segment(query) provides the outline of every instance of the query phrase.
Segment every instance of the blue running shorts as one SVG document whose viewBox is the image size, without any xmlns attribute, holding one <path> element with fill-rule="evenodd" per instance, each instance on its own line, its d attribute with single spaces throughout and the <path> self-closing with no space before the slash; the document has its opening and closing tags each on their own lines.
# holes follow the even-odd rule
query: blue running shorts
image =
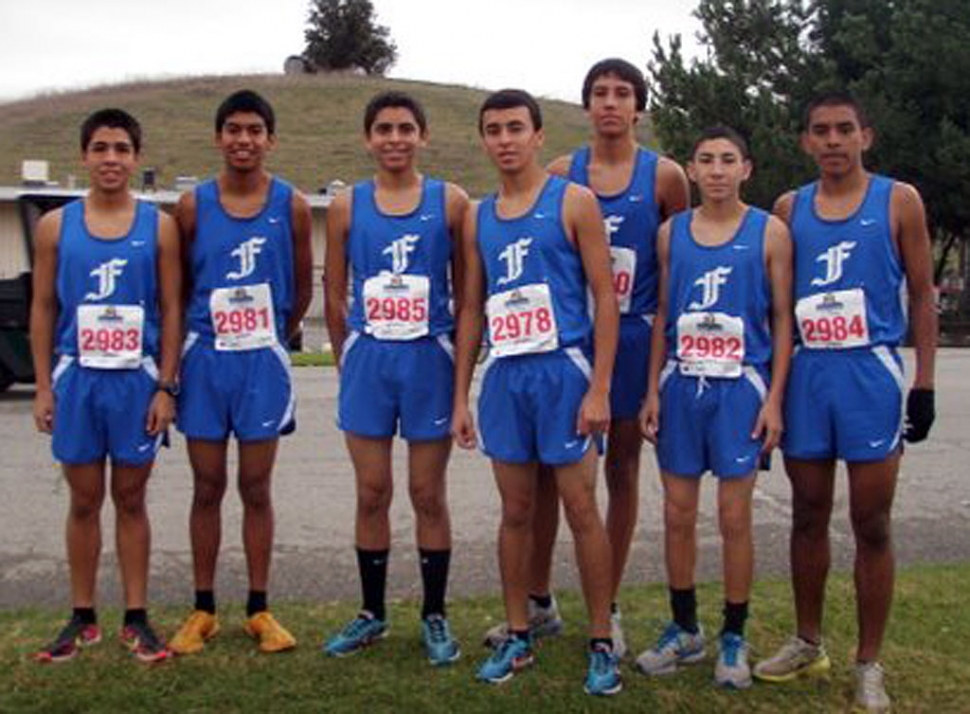
<svg viewBox="0 0 970 714">
<path fill-rule="evenodd" d="M 591 366 L 587 352 L 578 347 L 570 347 L 546 353 L 522 355 L 489 360 L 484 369 L 478 405 L 482 451 L 492 459 L 510 463 L 540 462 L 552 466 L 566 465 L 580 461 L 593 442 L 592 437 L 579 435 L 576 428 L 579 409 L 589 386 Z"/>
<path fill-rule="evenodd" d="M 281 345 L 259 349 L 240 351 L 220 351 L 198 339 L 197 333 L 189 333 L 183 349 L 181 372 L 181 390 L 178 406 L 177 426 L 188 439 L 223 441 L 233 434 L 242 442 L 272 440 L 295 429 L 295 397 L 291 383 L 289 355 Z"/>
<path fill-rule="evenodd" d="M 338 405 L 338 427 L 344 431 L 368 438 L 391 438 L 398 432 L 407 441 L 427 441 L 448 438 L 450 434 L 454 389 L 453 347 L 445 334 L 408 341 L 393 341 L 381 340 L 352 331 L 345 342 L 342 356 Z"/>
<path fill-rule="evenodd" d="M 619 338 L 611 385 L 611 416 L 613 420 L 636 419 L 642 406 L 647 390 L 652 323 L 652 317 L 648 320 L 647 316 L 624 316 L 620 322 Z"/>
<path fill-rule="evenodd" d="M 80 366 L 73 357 L 62 356 L 52 374 L 55 403 L 52 448 L 55 459 L 64 464 L 77 465 L 99 462 L 107 456 L 116 464 L 140 466 L 153 461 L 163 440 L 163 435 L 151 436 L 145 430 L 150 404 L 156 392 L 158 373 L 153 359 L 147 356 L 139 369 L 114 370 L 94 369 Z"/>
<path fill-rule="evenodd" d="M 785 456 L 798 459 L 842 459 L 849 462 L 881 461 L 894 453 L 900 447 L 904 413 L 905 383 L 902 361 L 895 350 L 885 345 L 844 350 L 824 350 L 798 349 L 793 357 L 785 398 L 785 431 L 781 446 Z"/>
<path fill-rule="evenodd" d="M 762 440 L 750 437 L 768 390 L 767 376 L 752 366 L 745 366 L 742 375 L 735 379 L 682 376 L 675 361 L 668 361 L 660 377 L 660 407 L 657 455 L 660 468 L 669 473 L 686 477 L 700 477 L 708 470 L 720 478 L 733 478 L 746 476 L 758 469 Z"/>
</svg>

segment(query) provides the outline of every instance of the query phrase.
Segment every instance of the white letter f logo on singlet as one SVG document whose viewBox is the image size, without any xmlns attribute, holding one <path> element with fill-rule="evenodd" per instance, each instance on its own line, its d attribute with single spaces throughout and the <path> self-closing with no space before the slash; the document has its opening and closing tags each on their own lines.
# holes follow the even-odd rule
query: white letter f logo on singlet
<svg viewBox="0 0 970 714">
<path fill-rule="evenodd" d="M 98 291 L 87 293 L 84 297 L 85 300 L 101 300 L 113 294 L 116 288 L 116 278 L 121 276 L 123 267 L 128 264 L 126 259 L 115 258 L 100 265 L 89 273 L 91 276 L 97 278 L 98 282 Z"/>
<path fill-rule="evenodd" d="M 691 310 L 705 310 L 716 304 L 719 298 L 719 287 L 727 283 L 727 278 L 733 271 L 732 267 L 719 266 L 704 274 L 694 284 L 702 287 L 703 292 L 701 300 L 692 302 L 687 308 Z"/>
<path fill-rule="evenodd" d="M 392 261 L 392 270 L 393 274 L 402 274 L 406 272 L 409 264 L 409 255 L 416 250 L 415 244 L 419 241 L 421 236 L 417 234 L 406 234 L 395 240 L 386 248 L 381 253 L 385 255 L 390 254 Z"/>
<path fill-rule="evenodd" d="M 829 248 L 823 253 L 816 258 L 816 262 L 824 262 L 826 265 L 826 273 L 824 278 L 815 278 L 810 281 L 813 286 L 822 286 L 830 284 L 837 281 L 842 277 L 843 269 L 843 263 L 850 257 L 852 249 L 856 246 L 855 242 L 847 241 L 843 241 L 838 244 Z"/>
<path fill-rule="evenodd" d="M 248 276 L 254 272 L 256 265 L 256 257 L 261 251 L 261 246 L 265 243 L 267 239 L 262 237 L 254 237 L 239 245 L 239 247 L 232 251 L 231 255 L 239 258 L 240 262 L 240 270 L 226 273 L 226 278 L 232 280 L 239 280 Z"/>
<path fill-rule="evenodd" d="M 533 238 L 522 238 L 510 244 L 506 248 L 499 253 L 499 259 L 506 263 L 506 276 L 498 278 L 497 285 L 503 285 L 512 282 L 521 276 L 524 268 L 524 259 L 529 254 L 528 247 L 532 242 Z"/>
</svg>

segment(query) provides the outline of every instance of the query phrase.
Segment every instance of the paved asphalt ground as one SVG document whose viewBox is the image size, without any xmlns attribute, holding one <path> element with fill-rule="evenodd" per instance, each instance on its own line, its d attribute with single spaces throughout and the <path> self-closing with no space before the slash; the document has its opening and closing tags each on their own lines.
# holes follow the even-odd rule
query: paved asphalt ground
<svg viewBox="0 0 970 714">
<path fill-rule="evenodd" d="M 271 593 L 273 598 L 313 600 L 356 599 L 358 590 L 353 542 L 354 487 L 351 466 L 334 420 L 337 383 L 333 369 L 302 368 L 293 370 L 299 398 L 297 434 L 283 440 L 274 479 L 277 530 Z M 0 395 L 0 608 L 34 605 L 68 606 L 68 582 L 62 533 L 69 493 L 50 452 L 48 437 L 35 432 L 31 417 L 33 388 L 20 386 Z M 943 349 L 938 356 L 937 421 L 929 442 L 907 449 L 897 495 L 893 528 L 899 563 L 970 561 L 970 350 Z M 487 461 L 479 453 L 455 452 L 448 477 L 454 539 L 451 595 L 499 592 L 495 549 L 499 502 Z M 192 490 L 183 439 L 175 434 L 172 448 L 159 456 L 148 494 L 153 531 L 151 598 L 154 602 L 190 602 L 192 587 L 187 521 Z M 754 513 L 758 574 L 787 574 L 789 487 L 776 453 L 773 469 L 759 478 Z M 641 478 L 641 517 L 625 579 L 631 583 L 662 581 L 661 492 L 652 450 L 646 445 Z M 391 597 L 417 597 L 420 590 L 402 445 L 395 448 L 397 494 L 392 510 L 393 543 L 389 591 Z M 230 489 L 224 504 L 223 545 L 216 591 L 223 600 L 242 600 L 246 589 L 238 497 Z M 699 578 L 719 580 L 720 564 L 713 481 L 706 479 L 699 529 Z M 843 472 L 840 476 L 832 528 L 835 568 L 850 569 L 853 555 Z M 107 503 L 103 511 L 104 541 L 100 586 L 101 602 L 119 603 L 112 509 Z M 556 553 L 555 581 L 559 587 L 577 588 L 570 537 L 564 523 Z"/>
</svg>

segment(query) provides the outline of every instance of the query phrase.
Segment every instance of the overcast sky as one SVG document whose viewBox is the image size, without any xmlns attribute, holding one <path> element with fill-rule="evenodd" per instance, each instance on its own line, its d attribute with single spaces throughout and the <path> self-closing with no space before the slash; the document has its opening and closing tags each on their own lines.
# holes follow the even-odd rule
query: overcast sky
<svg viewBox="0 0 970 714">
<path fill-rule="evenodd" d="M 67 90 L 136 79 L 161 79 L 188 75 L 280 72 L 286 56 L 302 52 L 310 0 L 0 0 L 0 103 L 50 90 Z M 649 58 L 653 33 L 682 34 L 689 48 L 699 25 L 691 14 L 698 0 L 412 0 L 373 0 L 379 22 L 389 27 L 400 56 L 389 76 L 468 85 L 488 90 L 517 85 L 542 96 L 578 101 L 581 79 L 591 63 L 608 56 L 621 56 L 644 68 Z"/>
</svg>

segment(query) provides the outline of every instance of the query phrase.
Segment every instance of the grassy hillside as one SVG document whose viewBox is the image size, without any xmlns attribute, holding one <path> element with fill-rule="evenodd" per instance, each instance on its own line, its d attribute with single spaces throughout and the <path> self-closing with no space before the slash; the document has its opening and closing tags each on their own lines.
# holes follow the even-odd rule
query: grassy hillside
<svg viewBox="0 0 970 714">
<path fill-rule="evenodd" d="M 51 179 L 64 183 L 68 174 L 84 175 L 78 163 L 77 129 L 88 112 L 107 106 L 119 106 L 133 113 L 143 124 L 147 136 L 141 166 L 157 168 L 160 185 L 170 186 L 178 175 L 207 176 L 219 168 L 219 157 L 212 146 L 213 116 L 218 103 L 232 91 L 249 87 L 267 96 L 277 112 L 279 143 L 269 167 L 307 191 L 315 191 L 335 178 L 348 183 L 371 174 L 371 165 L 360 141 L 362 111 L 368 99 L 376 92 L 390 87 L 411 92 L 424 103 L 429 116 L 431 141 L 422 161 L 424 171 L 441 176 L 465 186 L 474 196 L 491 189 L 495 178 L 478 144 L 476 111 L 487 92 L 471 88 L 346 75 L 286 76 L 263 75 L 199 78 L 105 86 L 75 93 L 58 93 L 0 105 L 0 184 L 19 183 L 20 163 L 25 158 L 49 160 Z M 580 106 L 558 101 L 542 101 L 547 131 L 544 159 L 549 160 L 583 142 L 587 136 L 586 118 Z"/>
</svg>

